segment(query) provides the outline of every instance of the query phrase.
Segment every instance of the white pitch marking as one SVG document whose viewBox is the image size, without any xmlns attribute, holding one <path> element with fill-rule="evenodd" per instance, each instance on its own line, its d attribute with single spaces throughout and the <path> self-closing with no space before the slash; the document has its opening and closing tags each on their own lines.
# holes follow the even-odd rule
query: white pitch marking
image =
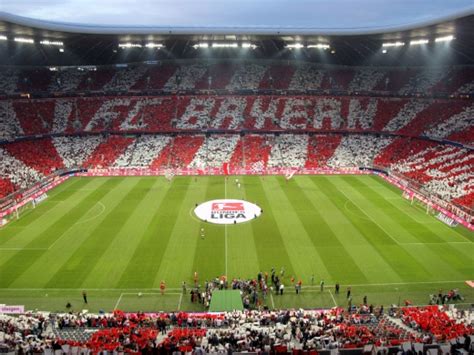
<svg viewBox="0 0 474 355">
<path fill-rule="evenodd" d="M 79 221 L 72 225 L 48 247 L 48 250 L 52 248 L 59 240 L 63 238 L 65 234 L 66 234 L 75 226 L 80 223 L 89 221 L 98 217 L 105 211 L 105 206 L 100 202 L 96 203 L 100 205 L 103 207 L 103 208 L 101 212 L 97 215 L 87 219 L 84 221 Z"/>
<path fill-rule="evenodd" d="M 106 208 L 104 204 L 100 201 L 95 204 L 99 205 L 102 208 L 100 212 L 97 214 L 86 219 L 81 221 L 81 220 L 73 224 L 75 225 L 82 224 L 88 222 L 97 218 L 104 212 Z"/>
<path fill-rule="evenodd" d="M 331 291 L 329 290 L 328 290 L 331 297 L 336 308 L 337 307 L 338 307 L 337 303 Z"/>
<path fill-rule="evenodd" d="M 120 302 L 122 298 L 123 294 L 124 293 L 121 293 L 114 307 L 114 311 L 115 310 L 117 309 Z"/>
<path fill-rule="evenodd" d="M 375 224 L 381 229 L 398 245 L 400 245 L 399 241 L 397 240 L 383 227 L 375 220 L 370 217 L 364 210 L 361 206 L 359 206 L 352 201 L 344 192 L 344 191 L 336 187 L 336 189 L 337 189 L 342 192 L 342 194 L 356 206 L 365 216 L 369 218 L 369 220 L 373 222 Z"/>
<path fill-rule="evenodd" d="M 445 281 L 408 282 L 394 283 L 383 283 L 361 284 L 341 284 L 340 286 L 362 287 L 379 286 L 406 285 L 438 284 L 451 283 L 465 283 L 466 280 L 449 280 Z M 0 292 L 3 291 L 42 291 L 46 290 L 53 291 L 71 291 L 84 290 L 84 287 L 80 288 L 0 288 Z M 91 288 L 87 288 L 87 290 L 92 291 L 127 291 L 138 290 L 136 291 L 144 290 L 159 291 L 155 288 Z M 320 286 L 303 286 L 302 289 L 320 288 Z M 182 290 L 182 288 L 167 288 L 167 290 L 174 291 Z M 325 287 L 333 287 L 336 285 L 325 285 Z"/>
<path fill-rule="evenodd" d="M 272 305 L 272 308 L 275 309 L 275 306 L 272 292 L 270 290 L 270 297 Z"/>
</svg>

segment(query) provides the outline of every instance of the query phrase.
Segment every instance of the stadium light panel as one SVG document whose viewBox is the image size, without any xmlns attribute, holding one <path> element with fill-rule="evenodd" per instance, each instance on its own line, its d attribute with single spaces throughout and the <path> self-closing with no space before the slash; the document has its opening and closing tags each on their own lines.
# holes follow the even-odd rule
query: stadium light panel
<svg viewBox="0 0 474 355">
<path fill-rule="evenodd" d="M 382 51 L 383 54 L 386 54 L 387 52 L 386 48 L 385 50 L 384 48 Z"/>
<path fill-rule="evenodd" d="M 2 35 L 0 35 L 0 40 L 5 41 L 8 39 L 6 36 Z"/>
<path fill-rule="evenodd" d="M 325 49 L 325 50 L 330 48 L 330 45 L 329 44 L 317 43 L 319 44 L 315 44 L 307 45 L 306 48 L 310 48 Z"/>
<path fill-rule="evenodd" d="M 241 44 L 241 47 L 244 48 L 249 48 L 254 49 L 258 47 L 254 44 L 246 42 L 245 42 Z"/>
<path fill-rule="evenodd" d="M 286 45 L 286 48 L 289 49 L 300 49 L 306 47 L 303 44 L 299 43 L 293 43 L 295 44 L 290 44 Z"/>
<path fill-rule="evenodd" d="M 429 40 L 427 39 L 420 39 L 418 40 L 414 40 L 410 41 L 410 45 L 417 45 L 428 44 L 429 42 Z"/>
<path fill-rule="evenodd" d="M 403 46 L 406 44 L 403 42 L 396 41 L 398 42 L 386 42 L 382 44 L 382 47 L 398 47 Z"/>
<path fill-rule="evenodd" d="M 138 43 L 134 43 L 128 42 L 126 43 L 121 43 L 119 44 L 119 48 L 141 48 L 142 46 L 142 45 Z"/>
<path fill-rule="evenodd" d="M 194 45 L 193 46 L 194 49 L 201 48 L 208 48 L 209 46 L 209 44 L 204 42 L 200 42 L 202 43 L 198 43 Z"/>
<path fill-rule="evenodd" d="M 64 43 L 60 41 L 56 41 L 42 40 L 44 41 L 40 41 L 40 44 L 44 45 L 55 46 L 63 46 L 64 44 Z"/>
<path fill-rule="evenodd" d="M 436 43 L 443 42 L 448 42 L 453 40 L 456 38 L 452 35 L 447 35 L 449 36 L 437 37 L 435 40 Z"/>
<path fill-rule="evenodd" d="M 157 48 L 159 49 L 163 47 L 163 44 L 156 43 L 150 42 L 145 45 L 146 48 Z"/>
<path fill-rule="evenodd" d="M 16 42 L 22 43 L 33 44 L 34 42 L 34 40 L 29 38 L 17 37 L 15 37 L 14 40 Z"/>
<path fill-rule="evenodd" d="M 232 43 L 214 43 L 212 44 L 212 48 L 236 48 L 238 47 L 238 43 L 234 43 L 236 42 Z"/>
<path fill-rule="evenodd" d="M 64 53 L 64 48 L 60 48 L 59 51 L 60 53 Z"/>
</svg>

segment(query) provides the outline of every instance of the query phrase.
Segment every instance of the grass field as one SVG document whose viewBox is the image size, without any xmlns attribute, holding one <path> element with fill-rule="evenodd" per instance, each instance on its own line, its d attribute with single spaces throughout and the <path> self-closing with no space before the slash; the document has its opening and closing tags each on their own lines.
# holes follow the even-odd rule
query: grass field
<svg viewBox="0 0 474 355">
<path fill-rule="evenodd" d="M 72 178 L 49 193 L 48 199 L 0 231 L 0 303 L 26 305 L 28 309 L 65 310 L 65 304 L 70 301 L 75 310 L 86 308 L 93 311 L 114 309 L 154 311 L 161 310 L 203 310 L 200 305 L 192 304 L 188 295 L 182 295 L 180 287 L 183 280 L 192 285 L 194 270 L 199 272 L 200 281 L 225 274 L 229 277 L 252 278 L 259 272 L 285 266 L 286 295 L 267 297 L 268 307 L 287 308 L 300 307 L 311 308 L 346 306 L 345 293 L 347 285 L 352 285 L 353 303 L 360 303 L 364 295 L 368 296 L 369 303 L 389 305 L 408 298 L 415 304 L 426 304 L 430 293 L 457 288 L 465 297 L 464 303 L 474 303 L 474 290 L 465 285 L 464 280 L 474 279 L 474 234 L 462 228 L 450 228 L 401 197 L 401 192 L 374 176 L 297 176 L 287 183 L 283 177 L 239 177 L 243 186 L 238 188 L 230 177 L 227 183 L 223 177 L 176 177 L 171 183 L 160 177 Z M 192 212 L 196 203 L 223 197 L 249 200 L 264 209 L 262 216 L 248 223 L 225 226 L 207 224 L 198 220 Z M 288 281 L 292 275 L 303 281 L 303 293 L 296 296 Z M 167 292 L 163 297 L 159 293 L 160 280 L 166 280 Z M 89 298 L 87 307 L 82 303 L 81 290 L 87 290 Z M 333 286 L 336 281 L 341 284 L 341 294 L 335 296 Z M 318 286 L 322 277 L 327 289 L 321 293 Z M 199 237 L 199 229 L 204 226 L 206 233 L 204 240 Z M 316 276 L 314 286 L 309 285 L 312 274 Z"/>
</svg>

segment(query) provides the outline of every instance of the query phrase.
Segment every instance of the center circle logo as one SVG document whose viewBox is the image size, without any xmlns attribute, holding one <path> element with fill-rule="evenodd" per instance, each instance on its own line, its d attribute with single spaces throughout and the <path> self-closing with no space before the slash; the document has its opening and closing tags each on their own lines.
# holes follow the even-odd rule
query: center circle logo
<svg viewBox="0 0 474 355">
<path fill-rule="evenodd" d="M 246 222 L 256 218 L 260 216 L 262 212 L 261 208 L 255 204 L 243 200 L 229 199 L 220 199 L 218 200 L 211 200 L 198 205 L 194 210 L 195 215 L 200 219 L 206 222 L 217 224 L 234 224 Z"/>
</svg>

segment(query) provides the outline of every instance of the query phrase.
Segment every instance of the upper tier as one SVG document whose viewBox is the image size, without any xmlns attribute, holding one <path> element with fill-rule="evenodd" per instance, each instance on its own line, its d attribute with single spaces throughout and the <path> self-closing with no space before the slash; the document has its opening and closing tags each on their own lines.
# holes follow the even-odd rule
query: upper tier
<svg viewBox="0 0 474 355">
<path fill-rule="evenodd" d="M 60 95 L 73 95 L 83 92 L 99 94 L 112 93 L 136 93 L 158 91 L 179 91 L 214 90 L 235 92 L 252 90 L 271 91 L 280 90 L 307 93 L 357 94 L 399 96 L 458 96 L 469 95 L 474 92 L 474 67 L 359 67 L 323 66 L 300 62 L 272 62 L 263 60 L 251 62 L 196 62 L 182 63 L 172 62 L 153 65 L 137 65 L 120 67 L 54 68 L 40 67 L 32 68 L 6 67 L 0 68 L 0 96 L 27 93 L 45 96 Z"/>
<path fill-rule="evenodd" d="M 473 100 L 449 99 L 357 97 L 337 96 L 272 96 L 268 95 L 184 96 L 168 95 L 164 96 L 126 96 L 20 100 L 0 100 L 0 141 L 11 140 L 26 136 L 58 134 L 76 134 L 92 132 L 150 133 L 171 132 L 202 132 L 209 129 L 236 133 L 240 131 L 293 132 L 299 131 L 322 132 L 336 131 L 357 132 L 378 132 L 416 137 L 423 136 L 460 142 L 467 145 L 474 145 L 474 128 L 473 124 L 474 104 Z"/>
</svg>

